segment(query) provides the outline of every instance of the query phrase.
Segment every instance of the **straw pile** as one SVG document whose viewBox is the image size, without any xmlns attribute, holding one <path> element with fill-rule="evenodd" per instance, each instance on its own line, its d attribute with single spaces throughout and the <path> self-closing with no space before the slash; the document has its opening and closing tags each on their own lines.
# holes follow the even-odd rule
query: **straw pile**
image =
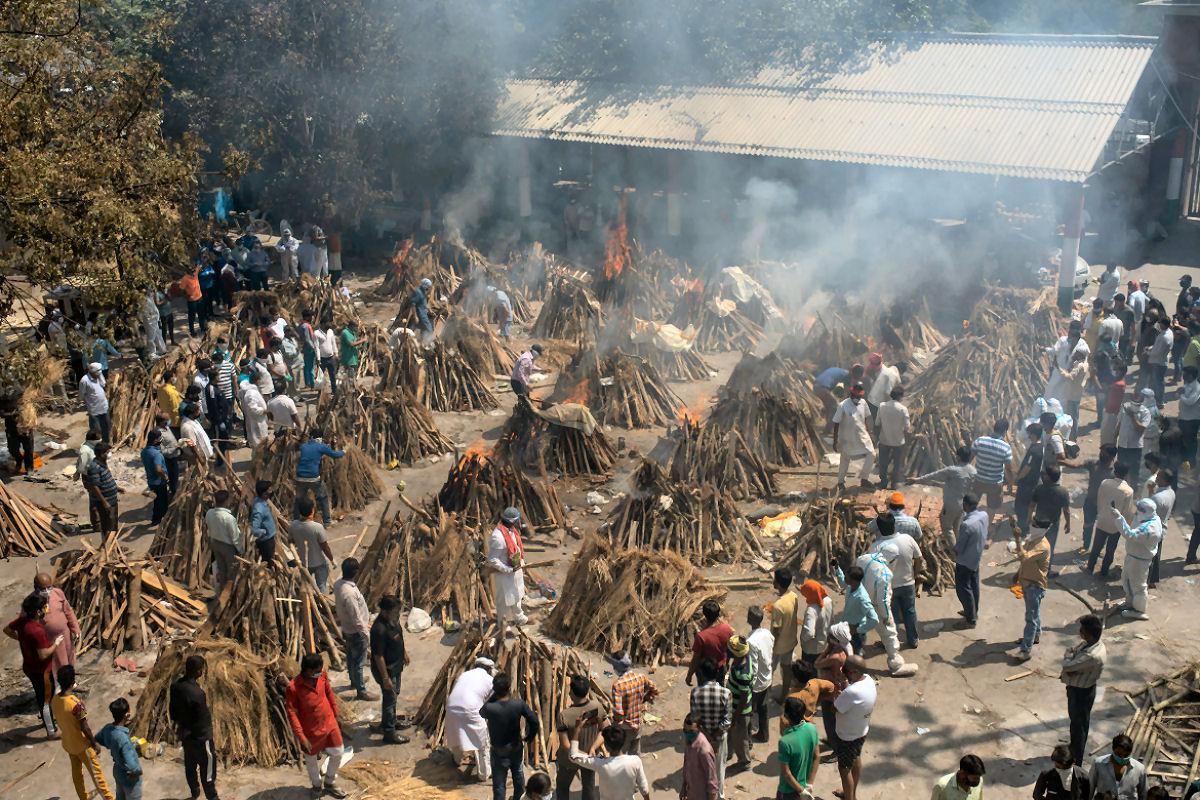
<svg viewBox="0 0 1200 800">
<path fill-rule="evenodd" d="M 80 629 L 75 649 L 79 655 L 95 648 L 113 650 L 118 654 L 126 650 L 139 650 L 161 637 L 176 633 L 192 631 L 207 612 L 206 606 L 195 598 L 183 587 L 165 577 L 154 560 L 129 560 L 128 554 L 116 545 L 116 534 L 111 534 L 99 550 L 81 539 L 82 551 L 76 551 L 59 561 L 54 582 L 60 587 L 75 610 Z"/>
<path fill-rule="evenodd" d="M 698 565 L 717 561 L 732 562 L 764 554 L 755 533 L 730 496 L 708 484 L 691 485 L 668 479 L 662 469 L 654 462 L 645 459 L 632 477 L 633 489 L 614 508 L 601 530 L 613 544 L 621 547 L 673 552 Z"/>
<path fill-rule="evenodd" d="M 450 788 L 432 785 L 423 777 L 412 774 L 401 774 L 388 762 L 364 761 L 356 760 L 338 772 L 339 776 L 353 781 L 360 789 L 359 800 L 467 800 L 466 795 L 453 786 L 459 779 L 457 771 L 449 770 L 444 781 Z"/>
<path fill-rule="evenodd" d="M 1132 757 L 1143 763 L 1147 773 L 1170 792 L 1172 797 L 1182 797 L 1190 785 L 1200 777 L 1200 666 L 1200 662 L 1195 662 L 1168 675 L 1160 676 L 1127 696 L 1137 712 L 1125 732 L 1133 741 Z"/>
<path fill-rule="evenodd" d="M 243 563 L 236 577 L 223 585 L 216 609 L 201 630 L 202 636 L 231 638 L 258 653 L 269 657 L 281 655 L 297 662 L 307 653 L 324 652 L 332 668 L 339 669 L 344 666 L 341 636 L 333 600 L 319 591 L 312 576 L 303 566 L 284 564 L 278 560 L 272 565 Z"/>
<path fill-rule="evenodd" d="M 542 531 L 568 527 L 563 505 L 553 485 L 543 478 L 532 480 L 520 469 L 498 456 L 476 451 L 469 451 L 459 458 L 438 493 L 437 502 L 447 512 L 458 513 L 467 525 L 487 525 L 495 522 L 505 507 L 514 506 L 520 510 L 524 521 L 531 527 Z"/>
<path fill-rule="evenodd" d="M 670 480 L 687 485 L 707 485 L 731 496 L 734 500 L 741 501 L 756 497 L 768 497 L 776 493 L 774 475 L 737 430 L 725 431 L 715 424 L 701 425 L 697 420 L 689 418 L 685 421 L 669 466 Z"/>
<path fill-rule="evenodd" d="M 576 341 L 594 341 L 600 325 L 601 313 L 600 304 L 584 284 L 561 276 L 556 281 L 533 327 L 534 337 L 561 339 Z"/>
<path fill-rule="evenodd" d="M 179 744 L 175 726 L 168 716 L 171 683 L 184 676 L 184 663 L 190 655 L 201 655 L 206 659 L 207 671 L 200 683 L 206 692 L 212 717 L 214 746 L 224 765 L 254 765 L 271 768 L 286 762 L 299 763 L 303 754 L 291 730 L 286 711 L 286 686 L 299 667 L 277 655 L 264 656 L 228 639 L 174 639 L 160 652 L 137 703 L 133 733 L 152 741 Z"/>
<path fill-rule="evenodd" d="M 674 553 L 648 550 L 629 550 L 616 547 L 592 535 L 571 563 L 561 596 L 543 627 L 546 634 L 584 649 L 605 652 L 627 649 L 634 660 L 652 664 L 673 663 L 690 651 L 695 632 L 701 625 L 701 606 L 708 600 L 724 601 L 728 589 L 708 585 L 700 572 Z"/>
<path fill-rule="evenodd" d="M 27 556 L 36 556 L 55 548 L 63 539 L 62 531 L 56 526 L 62 513 L 61 509 L 43 506 L 30 500 L 13 488 L 0 482 L 0 558 L 8 558 L 14 555 Z"/>
<path fill-rule="evenodd" d="M 536 640 L 519 628 L 514 628 L 516 640 L 510 643 L 498 637 L 495 625 L 491 624 L 484 632 L 473 626 L 465 631 L 424 697 L 414 719 L 415 724 L 428 734 L 431 748 L 443 743 L 446 701 L 456 679 L 482 655 L 496 662 L 495 674 L 506 673 L 512 677 L 512 696 L 523 699 L 538 717 L 544 734 L 555 730 L 560 713 L 569 703 L 569 681 L 573 675 L 590 676 L 590 667 L 576 651 Z M 525 761 L 535 767 L 545 769 L 552 763 L 558 750 L 558 736 L 542 735 L 525 745 Z M 590 696 L 611 712 L 611 702 L 607 693 L 592 679 Z"/>
</svg>

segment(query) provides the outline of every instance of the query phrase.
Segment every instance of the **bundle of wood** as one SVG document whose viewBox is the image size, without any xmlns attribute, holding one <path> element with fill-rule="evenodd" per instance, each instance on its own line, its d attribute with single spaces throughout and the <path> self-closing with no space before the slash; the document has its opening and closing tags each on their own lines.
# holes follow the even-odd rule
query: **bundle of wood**
<svg viewBox="0 0 1200 800">
<path fill-rule="evenodd" d="M 360 361 L 358 371 L 358 376 L 379 376 L 385 373 L 388 369 L 392 360 L 392 351 L 389 345 L 389 336 L 380 325 L 376 324 L 359 325 L 356 338 L 364 343 L 359 349 Z"/>
<path fill-rule="evenodd" d="M 433 411 L 465 411 L 491 409 L 499 406 L 499 402 L 481 378 L 479 374 L 457 350 L 437 340 L 433 346 L 423 351 L 423 398 L 426 405 Z"/>
<path fill-rule="evenodd" d="M 642 428 L 669 424 L 683 403 L 653 366 L 645 359 L 617 351 L 603 358 L 597 358 L 595 350 L 587 349 L 579 352 L 568 367 L 561 372 L 553 394 L 557 400 L 582 402 L 580 386 L 586 384 L 586 404 L 602 424 L 631 428 Z"/>
<path fill-rule="evenodd" d="M 762 327 L 744 315 L 733 299 L 723 299 L 717 294 L 706 296 L 702 285 L 695 281 L 680 297 L 669 321 L 682 329 L 691 326 L 696 330 L 695 345 L 701 352 L 714 352 L 740 350 L 752 350 L 763 339 L 764 333 Z"/>
<path fill-rule="evenodd" d="M 116 448 L 128 445 L 135 451 L 144 447 L 147 434 L 154 426 L 154 418 L 158 408 L 155 389 L 150 377 L 140 363 L 134 362 L 118 370 L 112 371 L 107 381 L 111 428 L 111 442 Z"/>
<path fill-rule="evenodd" d="M 64 539 L 59 525 L 62 512 L 59 508 L 42 506 L 30 500 L 13 488 L 0 482 L 0 558 L 9 558 L 14 555 L 27 556 L 37 556 L 54 548 Z"/>
<path fill-rule="evenodd" d="M 542 531 L 568 527 L 565 511 L 554 487 L 544 476 L 530 480 L 519 467 L 496 455 L 470 450 L 458 459 L 438 493 L 437 502 L 446 511 L 456 513 L 469 525 L 487 525 L 495 522 L 505 507 L 514 506 L 520 510 L 524 521 L 531 527 Z"/>
<path fill-rule="evenodd" d="M 633 487 L 611 512 L 601 530 L 616 546 L 675 552 L 693 563 L 731 562 L 762 555 L 763 551 L 756 534 L 731 497 L 722 490 L 707 484 L 695 486 L 670 480 L 657 463 L 644 459 L 632 478 Z"/>
<path fill-rule="evenodd" d="M 355 443 L 342 441 L 343 436 L 333 435 L 330 446 L 344 451 L 346 455 L 339 459 L 322 457 L 320 471 L 330 496 L 331 506 L 337 514 L 361 510 L 382 495 L 383 487 L 370 460 Z M 292 430 L 282 430 L 274 438 L 263 443 L 255 452 L 249 473 L 257 480 L 269 480 L 274 486 L 273 501 L 288 514 L 293 508 L 296 486 L 295 475 L 303 439 L 299 432 Z"/>
<path fill-rule="evenodd" d="M 787 399 L 804 415 L 813 420 L 823 419 L 824 407 L 821 399 L 814 390 L 815 380 L 798 362 L 785 357 L 777 350 L 760 358 L 748 353 L 741 358 L 728 379 L 726 386 L 744 390 L 755 387 L 775 396 Z"/>
<path fill-rule="evenodd" d="M 410 464 L 421 458 L 450 451 L 454 443 L 439 431 L 430 411 L 407 388 L 396 391 L 372 391 L 360 389 L 340 392 L 336 407 L 323 396 L 318 416 L 324 420 L 332 418 L 345 441 L 352 441 L 365 453 L 382 465 L 396 463 Z"/>
<path fill-rule="evenodd" d="M 217 606 L 201 630 L 201 636 L 233 639 L 257 653 L 268 656 L 281 656 L 297 662 L 307 653 L 324 652 L 335 670 L 344 667 L 342 640 L 333 600 L 320 592 L 312 576 L 303 565 L 286 563 L 280 558 L 272 564 L 244 562 L 234 579 L 224 584 L 217 600 Z"/>
<path fill-rule="evenodd" d="M 725 430 L 737 430 L 758 456 L 769 465 L 792 467 L 816 464 L 826 451 L 814 417 L 800 408 L 790 399 L 756 387 L 751 389 L 726 390 L 721 399 L 713 408 L 709 421 Z"/>
<path fill-rule="evenodd" d="M 511 374 L 518 355 L 490 328 L 462 314 L 453 314 L 446 322 L 441 335 L 443 341 L 457 350 L 485 381 L 495 374 L 506 378 Z"/>
<path fill-rule="evenodd" d="M 171 641 L 161 650 L 138 700 L 133 733 L 154 742 L 178 744 L 177 727 L 169 717 L 171 684 L 184 676 L 186 659 L 194 654 L 205 658 L 207 669 L 201 683 L 207 695 L 213 728 L 213 743 L 224 764 L 273 767 L 286 762 L 299 763 L 303 754 L 291 730 L 286 711 L 286 689 L 291 677 L 298 672 L 298 666 L 276 654 L 263 655 L 229 639 L 200 638 L 196 639 L 178 638 Z"/>
<path fill-rule="evenodd" d="M 375 386 L 376 391 L 398 391 L 405 388 L 419 398 L 423 397 L 422 348 L 417 334 L 402 333 L 394 339 L 395 347 L 390 347 L 386 355 L 380 355 L 378 369 L 378 379 Z"/>
<path fill-rule="evenodd" d="M 552 405 L 541 411 L 534 408 L 526 397 L 520 396 L 497 445 L 497 454 L 541 474 L 556 471 L 566 475 L 605 475 L 611 470 L 616 458 L 615 450 L 586 406 L 575 404 Z"/>
<path fill-rule="evenodd" d="M 361 559 L 362 568 L 356 581 L 372 609 L 384 595 L 395 595 L 408 607 L 421 607 L 435 617 L 468 622 L 493 613 L 492 594 L 481 563 L 486 544 L 478 541 L 477 530 L 467 527 L 457 514 L 444 512 L 435 502 L 427 501 L 418 507 L 401 496 L 413 513 L 403 519 L 400 514 L 389 517 L 386 508 L 370 546 Z"/>
<path fill-rule="evenodd" d="M 1042 347 L 1049 347 L 1062 333 L 1062 318 L 1057 309 L 1053 288 L 1038 289 L 989 286 L 974 307 L 968 320 L 963 321 L 965 333 L 986 337 L 1001 336 L 1036 354 Z"/>
<path fill-rule="evenodd" d="M 682 485 L 698 485 L 711 486 L 738 501 L 774 495 L 776 490 L 774 475 L 737 430 L 724 431 L 717 425 L 711 423 L 704 425 L 694 418 L 685 418 L 669 467 L 670 479 Z"/>
<path fill-rule="evenodd" d="M 512 678 L 512 696 L 522 698 L 538 717 L 543 731 L 554 730 L 563 709 L 570 703 L 569 684 L 572 676 L 587 676 L 591 683 L 589 696 L 611 713 L 610 696 L 590 676 L 591 666 L 573 649 L 536 640 L 519 628 L 515 628 L 516 640 L 509 642 L 499 636 L 494 623 L 484 630 L 473 627 L 465 631 L 426 693 L 414 718 L 414 723 L 428 734 L 431 747 L 439 747 L 444 741 L 445 715 L 448 697 L 459 676 L 474 665 L 477 658 L 485 656 L 495 661 L 495 674 L 506 673 Z M 525 745 L 525 762 L 539 768 L 548 768 L 558 752 L 558 736 L 539 736 Z"/>
<path fill-rule="evenodd" d="M 1137 711 L 1125 732 L 1133 741 L 1133 757 L 1143 764 L 1147 773 L 1173 797 L 1182 797 L 1200 775 L 1200 662 L 1194 662 L 1168 675 L 1159 676 L 1126 697 Z"/>
<path fill-rule="evenodd" d="M 585 341 L 594 341 L 600 326 L 601 306 L 584 283 L 560 276 L 556 281 L 533 327 L 533 333 L 535 337 Z"/>
<path fill-rule="evenodd" d="M 54 583 L 61 588 L 76 613 L 80 631 L 75 643 L 76 651 L 81 654 L 95 648 L 114 650 L 118 654 L 126 650 L 138 650 L 150 644 L 155 639 L 175 633 L 192 631 L 208 613 L 205 604 L 195 598 L 183 587 L 166 577 L 153 559 L 133 559 L 116 544 L 116 534 L 111 534 L 99 549 L 81 539 L 82 550 L 73 552 L 59 561 Z"/>
<path fill-rule="evenodd" d="M 559 599 L 543 627 L 544 633 L 584 649 L 606 652 L 626 649 L 634 660 L 651 664 L 674 663 L 690 650 L 695 631 L 702 626 L 701 607 L 708 600 L 724 601 L 728 589 L 709 585 L 700 571 L 674 553 L 651 550 L 634 550 L 619 548 L 595 536 L 590 536 L 571 564 Z"/>
</svg>

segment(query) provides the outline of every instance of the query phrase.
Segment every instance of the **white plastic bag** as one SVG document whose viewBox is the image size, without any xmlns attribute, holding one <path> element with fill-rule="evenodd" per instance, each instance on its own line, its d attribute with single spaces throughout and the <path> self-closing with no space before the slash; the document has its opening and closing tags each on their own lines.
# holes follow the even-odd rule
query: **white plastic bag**
<svg viewBox="0 0 1200 800">
<path fill-rule="evenodd" d="M 419 633 L 429 629 L 432 625 L 432 620 L 429 614 L 421 608 L 413 607 L 409 613 L 406 627 L 410 633 Z"/>
</svg>

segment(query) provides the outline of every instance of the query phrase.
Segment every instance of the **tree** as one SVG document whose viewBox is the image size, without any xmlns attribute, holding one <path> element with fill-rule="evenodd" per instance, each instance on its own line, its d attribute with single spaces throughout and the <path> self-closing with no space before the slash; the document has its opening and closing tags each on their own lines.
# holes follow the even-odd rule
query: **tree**
<svg viewBox="0 0 1200 800">
<path fill-rule="evenodd" d="M 498 79 L 489 62 L 489 46 L 477 4 L 460 0 L 177 0 L 171 47 L 164 57 L 171 88 L 167 103 L 169 128 L 176 132 L 193 131 L 204 139 L 230 180 L 258 172 L 262 180 L 261 205 L 282 216 L 316 219 L 334 227 L 354 225 L 396 174 L 405 190 L 437 188 L 465 170 L 464 145 L 471 137 L 486 134 L 498 92 Z"/>
<path fill-rule="evenodd" d="M 14 275 L 21 272 L 38 288 L 51 288 L 67 281 L 88 285 L 91 297 L 128 308 L 144 286 L 160 277 L 164 264 L 182 264 L 188 261 L 189 230 L 194 230 L 196 143 L 189 137 L 172 143 L 163 140 L 156 101 L 163 84 L 157 65 L 144 59 L 116 57 L 85 25 L 84 6 L 75 0 L 6 0 L 0 3 L 0 52 L 4 52 L 4 74 L 0 96 L 0 228 L 9 245 L 0 251 L 0 316 L 8 317 L 18 290 Z"/>
</svg>

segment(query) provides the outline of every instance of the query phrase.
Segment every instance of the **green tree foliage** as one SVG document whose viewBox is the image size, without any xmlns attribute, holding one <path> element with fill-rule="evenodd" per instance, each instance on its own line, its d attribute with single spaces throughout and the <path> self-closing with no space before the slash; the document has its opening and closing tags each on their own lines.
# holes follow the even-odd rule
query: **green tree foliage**
<svg viewBox="0 0 1200 800">
<path fill-rule="evenodd" d="M 157 65 L 148 60 L 116 57 L 85 23 L 83 5 L 73 0 L 8 0 L 0 3 L 0 45 L 4 72 L 0 89 L 0 227 L 7 244 L 0 251 L 0 318 L 9 315 L 17 288 L 11 277 L 20 271 L 37 287 L 48 288 L 68 281 L 91 286 L 90 296 L 118 305 L 130 305 L 141 287 L 160 276 L 163 265 L 187 260 L 187 223 L 193 218 L 196 145 L 188 139 L 168 143 L 162 138 L 156 101 L 163 85 Z"/>
<path fill-rule="evenodd" d="M 494 70 L 488 7 L 466 0 L 176 0 L 171 49 L 163 56 L 171 89 L 167 102 L 169 131 L 194 131 L 210 145 L 214 168 L 232 179 L 246 173 L 263 181 L 260 203 L 277 215 L 321 220 L 336 227 L 354 224 L 395 175 L 406 190 L 441 186 L 464 169 L 464 145 L 471 137 L 486 133 L 497 95 L 499 74 Z"/>
</svg>

